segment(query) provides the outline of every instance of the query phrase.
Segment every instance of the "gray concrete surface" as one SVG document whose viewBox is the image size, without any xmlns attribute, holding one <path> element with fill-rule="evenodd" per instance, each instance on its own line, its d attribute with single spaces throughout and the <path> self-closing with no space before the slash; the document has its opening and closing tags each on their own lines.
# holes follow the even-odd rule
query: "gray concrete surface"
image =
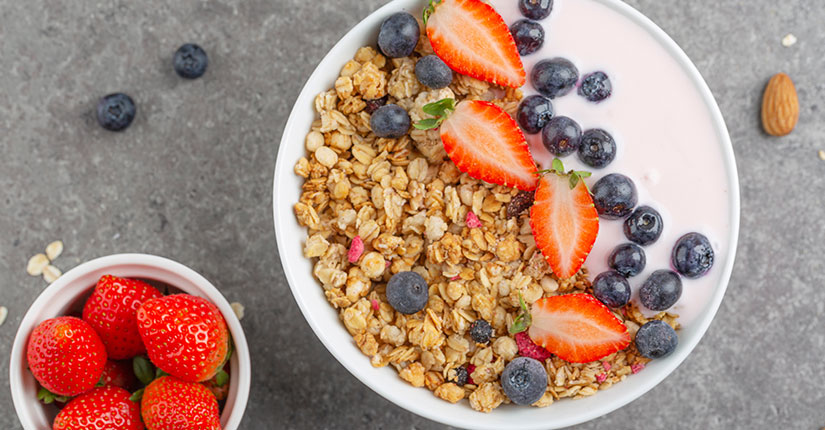
<svg viewBox="0 0 825 430">
<path fill-rule="evenodd" d="M 278 260 L 271 218 L 271 181 L 277 146 L 289 110 L 307 76 L 341 34 L 381 4 L 382 0 L 303 1 L 299 0 L 101 1 L 0 0 L 0 274 L 0 304 L 9 307 L 9 318 L 0 329 L 0 369 L 7 369 L 11 342 L 22 315 L 46 284 L 25 274 L 26 260 L 53 239 L 63 239 L 67 249 L 56 265 L 65 270 L 94 257 L 125 251 L 156 253 L 176 259 L 206 275 L 232 301 L 244 302 L 248 312 L 243 322 L 253 353 L 254 383 L 243 429 L 296 428 L 437 429 L 441 426 L 393 406 L 356 381 L 316 340 L 292 299 Z M 659 428 L 682 429 L 784 428 L 817 429 L 825 425 L 825 274 L 821 257 L 825 252 L 825 165 L 816 152 L 825 148 L 824 9 L 820 0 L 629 0 L 661 26 L 686 50 L 708 81 L 726 117 L 734 143 L 742 187 L 742 231 L 737 263 L 728 293 L 709 332 L 686 362 L 666 381 L 629 406 L 578 428 Z M 783 70 L 795 78 L 802 106 L 800 124 L 791 137 L 770 139 L 759 129 L 758 108 L 762 89 L 770 75 Z M 100 130 L 92 114 L 96 98 L 113 91 L 129 92 L 138 101 L 138 119 L 128 131 L 119 135 Z M 191 40 L 203 45 L 212 61 L 205 78 L 190 82 L 175 77 L 169 59 L 178 45 Z M 20 429 L 7 388 L 0 390 L 0 429 Z M 800 39 L 794 47 L 784 48 L 779 40 L 790 31 Z M 0 384 L 8 386 L 7 370 L 1 371 Z"/>
</svg>

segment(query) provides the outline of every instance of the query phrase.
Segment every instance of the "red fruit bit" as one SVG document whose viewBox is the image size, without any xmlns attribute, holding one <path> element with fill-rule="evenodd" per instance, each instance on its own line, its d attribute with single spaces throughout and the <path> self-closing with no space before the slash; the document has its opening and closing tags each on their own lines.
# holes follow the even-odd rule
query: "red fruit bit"
<svg viewBox="0 0 825 430">
<path fill-rule="evenodd" d="M 380 305 L 378 300 L 374 299 L 371 300 L 372 309 L 377 312 L 378 311 L 380 310 Z"/>
<path fill-rule="evenodd" d="M 605 381 L 607 378 L 607 374 L 605 373 L 601 373 L 597 375 L 596 374 L 596 378 L 597 382 L 601 383 Z"/>
<path fill-rule="evenodd" d="M 475 385 L 475 383 L 472 378 L 472 374 L 476 368 L 476 366 L 472 364 L 468 364 L 467 366 L 467 370 L 468 376 L 467 383 L 470 384 Z"/>
<path fill-rule="evenodd" d="M 476 215 L 471 211 L 467 213 L 466 219 L 466 223 L 467 227 L 472 228 L 481 228 L 482 224 L 477 215 Z"/>
<path fill-rule="evenodd" d="M 611 363 L 607 362 L 602 362 L 602 365 L 605 371 L 606 372 L 610 371 L 610 370 L 612 367 Z"/>
<path fill-rule="evenodd" d="M 452 281 L 458 280 L 460 279 L 460 275 L 456 275 L 449 279 Z"/>
<path fill-rule="evenodd" d="M 632 365 L 631 366 L 631 370 L 632 374 L 636 374 L 642 370 L 644 369 L 645 365 L 642 363 L 637 363 Z"/>
<path fill-rule="evenodd" d="M 516 341 L 520 355 L 538 360 L 542 362 L 552 357 L 552 355 L 549 351 L 534 343 L 527 332 L 516 333 L 514 337 Z"/>
<path fill-rule="evenodd" d="M 350 248 L 348 252 L 348 261 L 351 263 L 356 263 L 364 252 L 364 244 L 360 236 L 355 236 L 352 241 Z"/>
</svg>

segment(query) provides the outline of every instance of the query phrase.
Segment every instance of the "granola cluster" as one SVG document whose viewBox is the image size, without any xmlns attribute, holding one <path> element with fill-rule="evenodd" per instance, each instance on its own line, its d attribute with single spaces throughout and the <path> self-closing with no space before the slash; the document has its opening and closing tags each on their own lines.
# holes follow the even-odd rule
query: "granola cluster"
<svg viewBox="0 0 825 430">
<path fill-rule="evenodd" d="M 437 130 L 413 130 L 400 139 L 377 138 L 369 127 L 370 113 L 385 103 L 394 103 L 406 109 L 414 123 L 429 116 L 422 111 L 423 105 L 445 98 L 489 100 L 514 115 L 522 95 L 521 90 L 499 87 L 457 73 L 450 87 L 434 91 L 420 84 L 413 73 L 416 60 L 433 52 L 424 32 L 413 56 L 389 60 L 372 48 L 363 46 L 343 68 L 332 89 L 318 95 L 314 105 L 319 116 L 304 140 L 308 154 L 296 163 L 294 172 L 304 178 L 302 195 L 294 208 L 299 223 L 309 229 L 303 255 L 314 260 L 314 274 L 355 342 L 375 367 L 392 366 L 410 385 L 429 388 L 438 398 L 454 403 L 466 398 L 475 410 L 487 412 L 508 401 L 498 381 L 506 364 L 518 355 L 518 346 L 507 330 L 519 312 L 519 294 L 529 305 L 546 296 L 589 291 L 590 286 L 585 268 L 570 280 L 555 277 L 535 245 L 526 211 L 516 214 L 511 203 L 519 191 L 486 183 L 463 174 L 447 159 Z M 569 363 L 555 357 L 545 361 L 549 382 L 546 394 L 533 406 L 544 407 L 563 397 L 586 398 L 640 370 L 648 360 L 638 355 L 632 345 L 627 349 L 590 364 Z M 420 274 L 429 283 L 429 303 L 423 311 L 408 316 L 395 311 L 386 300 L 385 287 L 392 274 L 411 270 Z M 489 322 L 494 332 L 488 344 L 476 344 L 469 334 L 470 323 L 480 318 Z M 617 315 L 628 327 L 632 336 L 647 319 L 631 303 Z M 456 385 L 457 368 L 470 369 L 470 384 Z M 662 313 L 655 317 L 677 327 L 674 315 Z"/>
</svg>

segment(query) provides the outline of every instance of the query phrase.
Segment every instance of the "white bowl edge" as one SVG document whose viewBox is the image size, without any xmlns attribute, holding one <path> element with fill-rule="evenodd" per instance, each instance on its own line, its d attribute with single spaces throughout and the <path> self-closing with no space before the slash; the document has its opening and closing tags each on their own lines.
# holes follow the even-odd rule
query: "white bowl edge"
<svg viewBox="0 0 825 430">
<path fill-rule="evenodd" d="M 488 415 L 473 411 L 466 404 L 452 405 L 435 397 L 427 390 L 413 387 L 398 378 L 394 370 L 372 368 L 367 357 L 358 350 L 332 308 L 323 296 L 322 290 L 312 275 L 310 262 L 305 259 L 295 243 L 303 243 L 305 229 L 298 226 L 292 208 L 299 194 L 297 179 L 292 170 L 293 163 L 301 156 L 286 155 L 291 151 L 304 154 L 304 138 L 315 115 L 311 104 L 317 94 L 331 87 L 337 75 L 329 71 L 339 69 L 361 45 L 373 40 L 382 19 L 394 12 L 422 7 L 420 0 L 395 0 L 378 9 L 354 27 L 330 50 L 306 82 L 292 110 L 280 142 L 273 181 L 273 211 L 278 249 L 284 270 L 295 300 L 316 335 L 337 360 L 359 380 L 383 397 L 399 406 L 424 417 L 456 427 L 487 429 L 511 428 L 528 430 L 565 427 L 588 421 L 613 411 L 636 399 L 654 387 L 677 368 L 696 346 L 710 325 L 721 303 L 733 269 L 739 232 L 740 204 L 738 175 L 732 146 L 724 119 L 706 82 L 682 49 L 660 28 L 648 18 L 620 0 L 596 0 L 624 15 L 647 31 L 666 48 L 688 74 L 700 92 L 715 125 L 724 155 L 730 194 L 731 213 L 729 239 L 730 249 L 721 266 L 723 275 L 706 309 L 691 325 L 680 332 L 680 346 L 671 356 L 649 364 L 646 371 L 589 398 L 555 404 L 547 408 L 498 408 Z M 287 175 L 294 177 L 296 186 L 289 190 L 281 184 L 292 184 L 293 180 L 279 181 Z M 565 407 L 578 413 L 562 413 L 565 403 L 578 405 Z"/>
<path fill-rule="evenodd" d="M 123 277 L 138 277 L 160 281 L 177 288 L 187 293 L 204 297 L 216 305 L 224 316 L 233 338 L 235 349 L 230 361 L 231 378 L 230 389 L 221 422 L 223 430 L 235 430 L 239 428 L 248 400 L 251 383 L 251 365 L 248 345 L 240 323 L 226 299 L 208 280 L 188 267 L 163 257 L 144 254 L 117 254 L 98 258 L 81 264 L 67 272 L 43 291 L 23 317 L 14 341 L 10 361 L 10 384 L 15 410 L 21 423 L 26 430 L 35 430 L 52 427 L 36 397 L 37 384 L 27 368 L 25 354 L 28 337 L 36 325 L 46 319 L 61 315 L 73 301 L 80 297 L 92 287 L 100 276 L 107 273 Z M 54 300 L 60 293 L 69 294 L 73 292 L 71 301 Z"/>
</svg>

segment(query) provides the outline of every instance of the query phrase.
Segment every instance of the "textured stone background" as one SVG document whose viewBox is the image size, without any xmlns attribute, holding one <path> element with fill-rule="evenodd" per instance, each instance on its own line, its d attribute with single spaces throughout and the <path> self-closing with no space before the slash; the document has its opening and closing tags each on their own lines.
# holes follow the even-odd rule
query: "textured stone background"
<svg viewBox="0 0 825 430">
<path fill-rule="evenodd" d="M 340 35 L 384 2 L 380 0 L 305 1 L 301 0 L 98 1 L 0 0 L 0 279 L 0 303 L 11 311 L 0 331 L 0 381 L 6 387 L 9 349 L 22 315 L 46 284 L 25 274 L 26 260 L 53 239 L 65 240 L 66 250 L 56 265 L 65 270 L 91 258 L 126 251 L 154 253 L 176 259 L 205 275 L 232 301 L 242 301 L 248 309 L 243 324 L 252 347 L 255 380 L 243 428 L 400 428 L 433 429 L 442 427 L 391 405 L 358 382 L 324 350 L 311 332 L 290 295 L 277 256 L 271 216 L 271 182 L 278 142 L 291 105 L 308 75 Z M 742 191 L 742 230 L 738 258 L 730 287 L 715 322 L 695 351 L 673 375 L 645 396 L 622 409 L 578 428 L 708 428 L 819 428 L 825 424 L 825 275 L 821 257 L 825 251 L 824 162 L 816 154 L 825 147 L 823 112 L 825 56 L 824 8 L 819 0 L 631 0 L 632 4 L 664 28 L 688 53 L 708 81 L 727 119 L 738 160 Z M 758 109 L 762 89 L 770 75 L 783 70 L 795 78 L 803 109 L 796 133 L 783 139 L 768 138 L 759 128 Z M 138 118 L 128 131 L 119 135 L 99 129 L 92 113 L 97 98 L 114 90 L 132 94 L 139 106 Z M 187 83 L 173 75 L 170 56 L 179 45 L 190 40 L 203 45 L 211 56 L 206 78 Z M 0 429 L 20 429 L 7 388 L 0 390 Z M 800 39 L 794 47 L 784 48 L 779 40 L 791 31 Z"/>
</svg>

